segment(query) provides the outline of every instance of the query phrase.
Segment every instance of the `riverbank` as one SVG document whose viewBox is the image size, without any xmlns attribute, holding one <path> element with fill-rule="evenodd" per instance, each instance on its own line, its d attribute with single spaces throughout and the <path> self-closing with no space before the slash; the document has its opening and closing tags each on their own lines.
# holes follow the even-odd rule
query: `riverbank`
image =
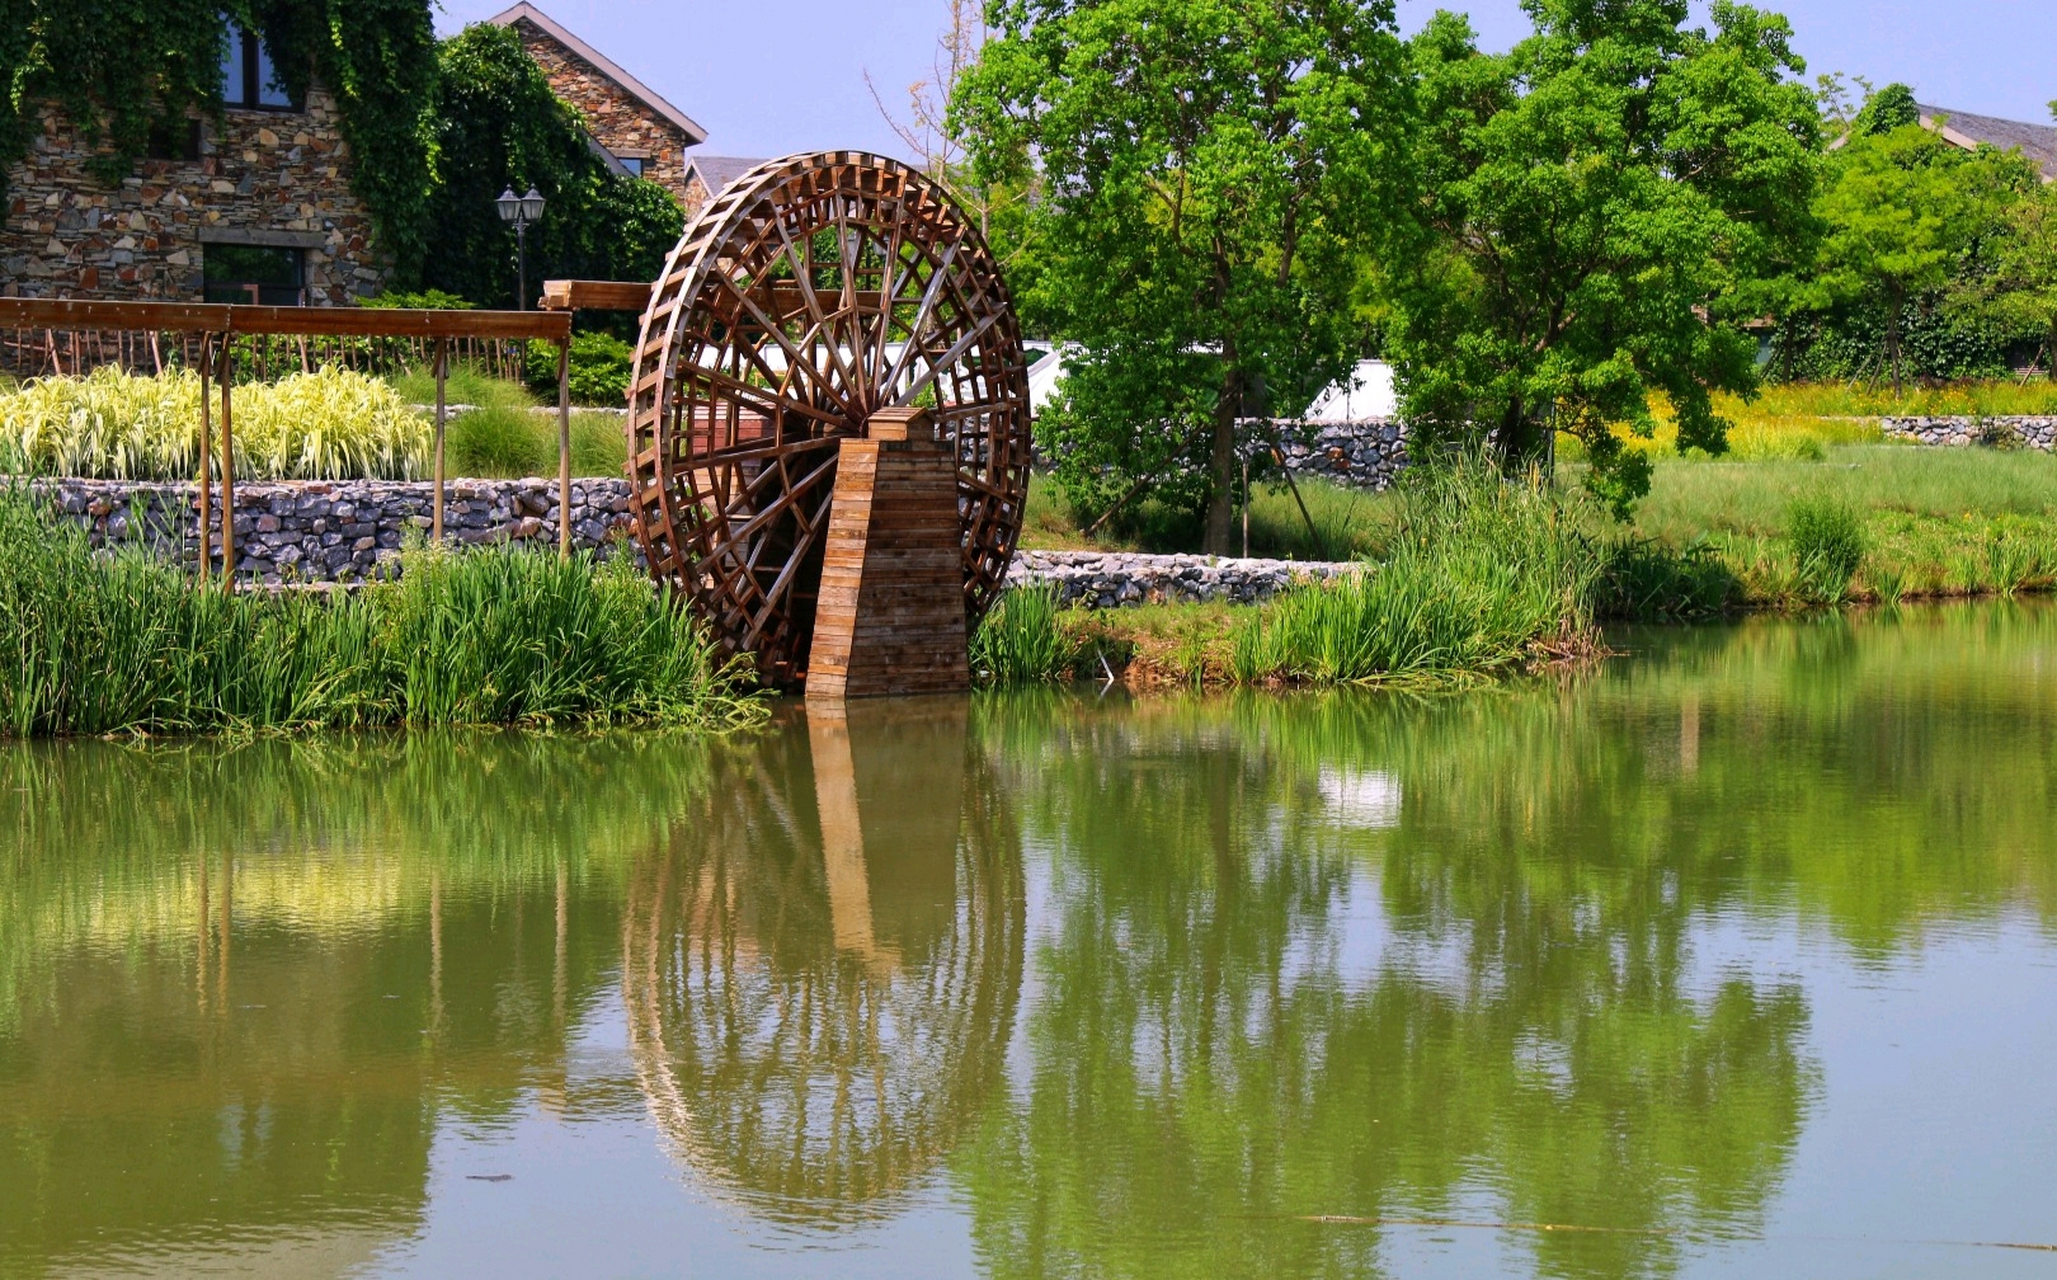
<svg viewBox="0 0 2057 1280">
<path fill-rule="evenodd" d="M 724 662 L 694 623 L 623 557 L 601 566 L 583 554 L 568 560 L 502 545 L 456 554 L 417 546 L 401 550 L 402 576 L 348 593 L 210 591 L 140 545 L 96 551 L 83 529 L 51 521 L 39 502 L 18 489 L 0 493 L 0 736 L 344 729 L 387 725 L 639 723 L 716 730 L 756 723 L 766 712 L 739 665 Z"/>
</svg>

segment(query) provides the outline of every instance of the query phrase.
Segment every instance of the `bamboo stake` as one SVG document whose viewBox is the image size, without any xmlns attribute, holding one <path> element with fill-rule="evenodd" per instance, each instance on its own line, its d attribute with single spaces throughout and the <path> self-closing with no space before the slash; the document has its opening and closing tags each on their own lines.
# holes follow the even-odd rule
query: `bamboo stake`
<svg viewBox="0 0 2057 1280">
<path fill-rule="evenodd" d="M 201 413 L 199 493 L 199 580 L 204 586 L 210 578 L 212 552 L 211 513 L 212 478 L 211 463 L 213 448 L 210 407 L 212 370 L 212 344 L 209 335 L 203 335 L 201 354 L 202 392 L 200 405 Z"/>
<path fill-rule="evenodd" d="M 570 440 L 569 367 L 569 338 L 559 344 L 558 379 L 559 475 L 559 515 L 560 557 L 570 558 L 572 532 L 571 517 Z"/>
<path fill-rule="evenodd" d="M 446 388 L 448 341 L 440 338 L 436 340 L 435 356 L 434 489 L 432 539 L 440 543 L 444 536 L 445 492 L 446 475 L 445 468 Z"/>
<path fill-rule="evenodd" d="M 232 413 L 233 349 L 225 334 L 222 343 L 219 376 L 221 388 L 221 442 L 222 450 L 223 522 L 222 535 L 225 593 L 233 595 L 235 588 L 236 558 L 233 523 L 235 504 L 234 499 Z"/>
</svg>

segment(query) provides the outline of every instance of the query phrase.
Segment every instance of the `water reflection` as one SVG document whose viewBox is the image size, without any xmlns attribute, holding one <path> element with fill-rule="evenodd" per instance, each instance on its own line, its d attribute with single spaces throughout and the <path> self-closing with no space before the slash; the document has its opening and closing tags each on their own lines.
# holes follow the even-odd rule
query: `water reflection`
<svg viewBox="0 0 2057 1280">
<path fill-rule="evenodd" d="M 822 1247 L 903 1227 L 959 1239 L 996 1276 L 1524 1271 L 1593 1278 L 1677 1274 L 1763 1232 L 1824 1173 L 1803 1158 L 1838 1078 L 1810 951 L 1884 974 L 1957 934 L 2030 921 L 2046 965 L 2057 926 L 2052 780 L 2057 774 L 2057 614 L 2000 608 L 1622 636 L 1638 656 L 1571 680 L 1446 700 L 1377 697 L 1084 699 L 1053 695 L 855 707 L 846 719 L 792 712 L 751 740 L 455 734 L 181 746 L 81 743 L 0 749 L 0 1273 L 106 1267 L 402 1270 L 474 1172 L 538 1177 L 553 1155 L 514 1138 L 530 1120 L 628 1136 L 666 1170 L 644 1238 L 583 1240 L 597 1270 L 641 1270 L 683 1220 L 804 1270 Z M 1395 1222 L 1450 1219 L 1601 1229 L 1486 1232 L 1472 1253 Z M 2051 1079 L 1999 1083 L 2029 1113 Z M 486 1142 L 495 1163 L 451 1165 Z"/>
<path fill-rule="evenodd" d="M 964 701 L 923 699 L 904 704 L 854 703 L 846 713 L 811 706 L 800 725 L 720 769 L 696 821 L 681 828 L 673 853 L 632 875 L 625 914 L 623 988 L 638 1074 L 657 1124 L 679 1158 L 762 1214 L 791 1223 L 838 1223 L 891 1212 L 896 1195 L 936 1167 L 981 1112 L 997 1084 L 1021 979 L 1023 929 L 1022 871 L 1008 806 L 983 755 L 969 749 Z"/>
</svg>

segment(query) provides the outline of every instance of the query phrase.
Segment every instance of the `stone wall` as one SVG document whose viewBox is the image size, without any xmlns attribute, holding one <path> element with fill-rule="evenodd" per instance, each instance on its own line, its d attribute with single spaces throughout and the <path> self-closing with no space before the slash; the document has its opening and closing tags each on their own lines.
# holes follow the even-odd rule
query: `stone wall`
<svg viewBox="0 0 2057 1280">
<path fill-rule="evenodd" d="M 1367 419 L 1359 421 L 1283 421 L 1277 424 L 1288 467 L 1294 474 L 1315 476 L 1348 486 L 1382 490 L 1393 484 L 1406 464 L 1407 434 L 1396 419 Z"/>
<path fill-rule="evenodd" d="M 2002 416 L 1986 418 L 1964 417 L 1887 417 L 1880 420 L 1884 434 L 1928 445 L 1945 446 L 2016 443 L 2048 451 L 2057 446 L 2057 416 Z"/>
<path fill-rule="evenodd" d="M 235 526 L 239 575 L 252 581 L 354 582 L 390 573 L 409 532 L 427 533 L 432 524 L 433 486 L 430 482 L 352 481 L 237 484 Z M 61 480 L 37 486 L 51 495 L 64 518 L 87 529 L 96 546 L 140 542 L 190 568 L 198 564 L 197 486 L 185 483 Z M 553 478 L 506 481 L 453 480 L 446 489 L 445 535 L 466 545 L 511 541 L 554 547 L 557 539 L 557 483 Z M 574 546 L 607 554 L 628 534 L 630 489 L 624 480 L 583 478 L 572 485 Z M 213 543 L 218 565 L 220 525 L 216 512 Z"/>
<path fill-rule="evenodd" d="M 1024 551 L 1018 554 L 1006 580 L 1009 586 L 1055 583 L 1061 604 L 1084 608 L 1118 608 L 1153 603 L 1259 603 L 1298 581 L 1325 581 L 1359 569 L 1355 563 L 1307 562 L 1266 559 L 1125 553 Z"/>
<path fill-rule="evenodd" d="M 315 84 L 300 111 L 225 109 L 221 125 L 200 118 L 201 154 L 197 160 L 143 160 L 116 186 L 87 171 L 93 150 L 70 120 L 52 104 L 30 110 L 33 132 L 27 158 L 10 169 L 6 217 L 0 225 L 0 286 L 7 295 L 193 301 L 202 298 L 203 242 L 273 245 L 303 250 L 309 304 L 343 305 L 379 290 L 386 274 L 372 246 L 369 212 L 349 187 L 350 154 L 340 134 L 336 99 Z"/>
<path fill-rule="evenodd" d="M 643 176 L 669 190 L 687 209 L 693 208 L 686 180 L 685 153 L 694 140 L 672 122 L 637 99 L 611 77 L 530 20 L 521 17 L 512 24 L 529 56 L 540 66 L 556 94 L 583 114 L 591 135 L 617 157 L 642 157 Z"/>
</svg>

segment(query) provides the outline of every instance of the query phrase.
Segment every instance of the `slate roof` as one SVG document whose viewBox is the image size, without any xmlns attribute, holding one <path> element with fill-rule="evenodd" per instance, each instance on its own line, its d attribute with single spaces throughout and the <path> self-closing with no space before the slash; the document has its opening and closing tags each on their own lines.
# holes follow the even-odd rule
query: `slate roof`
<svg viewBox="0 0 2057 1280">
<path fill-rule="evenodd" d="M 2003 151 L 2016 148 L 2038 165 L 2046 181 L 2057 180 L 2057 126 L 2013 121 L 1924 104 L 1916 104 L 1923 127 L 1934 128 L 1937 118 L 1941 117 L 1943 137 L 1959 146 L 1972 150 L 1979 144 L 1991 145 Z"/>
<path fill-rule="evenodd" d="M 719 196 L 725 188 L 750 170 L 763 163 L 763 159 L 702 155 L 690 153 L 686 157 L 688 181 L 696 171 L 700 176 L 710 199 Z"/>
</svg>

